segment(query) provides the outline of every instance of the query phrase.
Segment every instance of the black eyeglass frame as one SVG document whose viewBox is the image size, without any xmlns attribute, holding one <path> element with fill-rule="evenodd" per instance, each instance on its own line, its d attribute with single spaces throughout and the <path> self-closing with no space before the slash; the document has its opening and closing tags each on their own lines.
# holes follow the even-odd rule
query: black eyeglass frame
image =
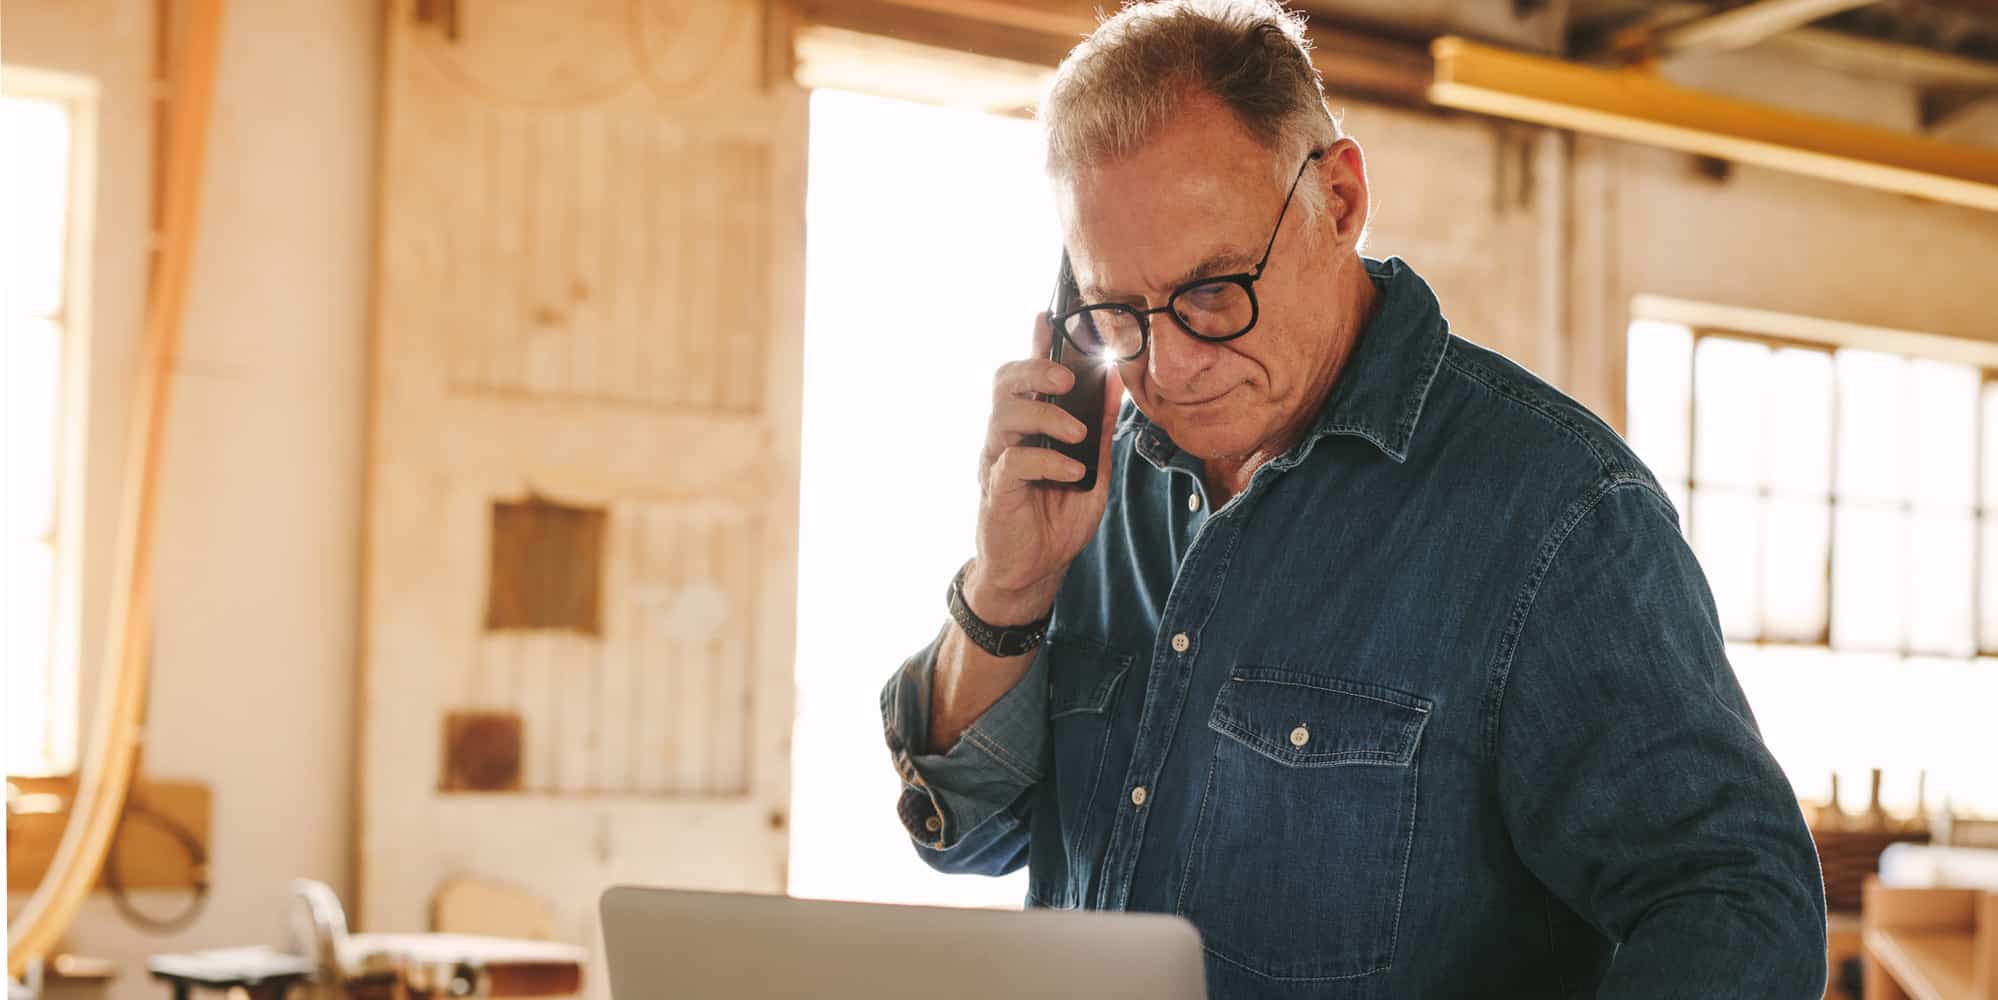
<svg viewBox="0 0 1998 1000">
<path fill-rule="evenodd" d="M 1148 349 L 1151 336 L 1151 315 L 1166 312 L 1182 330 L 1196 339 L 1211 343 L 1223 343 L 1243 337 L 1254 329 L 1260 317 L 1260 304 L 1252 287 L 1265 270 L 1289 207 L 1306 169 L 1314 162 L 1321 160 L 1326 150 L 1311 151 L 1300 166 L 1281 208 L 1263 254 L 1252 271 L 1194 279 L 1174 289 L 1163 306 L 1144 310 L 1124 303 L 1093 303 L 1073 309 L 1054 317 L 1052 322 L 1066 340 L 1079 351 L 1117 363 L 1125 363 L 1143 356 Z M 1191 291 L 1219 284 L 1232 284 L 1242 288 L 1249 300 L 1251 311 L 1248 323 L 1239 331 L 1223 336 L 1208 336 L 1195 331 L 1174 307 L 1181 296 Z M 1120 312 L 1134 318 L 1140 332 L 1140 342 L 1135 352 L 1120 356 L 1096 354 L 1068 334 L 1068 320 L 1090 312 Z"/>
</svg>

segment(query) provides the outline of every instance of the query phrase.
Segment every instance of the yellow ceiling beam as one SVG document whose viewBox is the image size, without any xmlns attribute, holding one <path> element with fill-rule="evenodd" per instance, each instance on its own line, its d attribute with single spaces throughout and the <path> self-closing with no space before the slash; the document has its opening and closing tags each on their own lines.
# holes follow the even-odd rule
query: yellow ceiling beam
<svg viewBox="0 0 1998 1000">
<path fill-rule="evenodd" d="M 1434 73 L 1427 95 L 1436 105 L 1666 148 L 1998 212 L 1998 150 L 1950 143 L 1679 87 L 1642 68 L 1606 69 L 1525 54 L 1446 36 L 1432 42 Z"/>
</svg>

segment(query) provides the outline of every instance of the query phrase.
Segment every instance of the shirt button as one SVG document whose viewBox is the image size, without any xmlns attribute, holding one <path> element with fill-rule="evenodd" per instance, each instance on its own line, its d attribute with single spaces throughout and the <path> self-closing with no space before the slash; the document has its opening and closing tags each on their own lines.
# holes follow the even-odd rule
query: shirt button
<svg viewBox="0 0 1998 1000">
<path fill-rule="evenodd" d="M 1184 653 L 1190 646 L 1190 639 L 1186 633 L 1182 632 L 1174 635 L 1171 640 L 1171 646 L 1174 651 L 1180 653 Z"/>
<path fill-rule="evenodd" d="M 942 826 L 942 822 L 939 816 L 932 815 L 925 820 L 925 829 L 929 832 L 934 833 L 939 832 Z"/>
<path fill-rule="evenodd" d="M 1132 804 L 1140 807 L 1144 805 L 1148 796 L 1147 790 L 1144 787 L 1140 786 L 1133 789 L 1130 796 Z"/>
<path fill-rule="evenodd" d="M 1301 748 L 1309 742 L 1310 734 L 1307 727 L 1303 725 L 1299 725 L 1292 730 L 1289 736 L 1292 746 Z"/>
<path fill-rule="evenodd" d="M 1190 493 L 1187 499 L 1187 506 L 1188 510 L 1197 512 L 1201 506 L 1201 500 L 1198 493 Z"/>
</svg>

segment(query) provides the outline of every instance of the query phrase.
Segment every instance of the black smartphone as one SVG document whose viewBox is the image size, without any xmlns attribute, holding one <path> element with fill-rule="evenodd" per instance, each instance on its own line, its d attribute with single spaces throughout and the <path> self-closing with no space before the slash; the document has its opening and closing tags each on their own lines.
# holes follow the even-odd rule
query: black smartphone
<svg viewBox="0 0 1998 1000">
<path fill-rule="evenodd" d="M 1036 434 L 1027 442 L 1030 446 L 1049 448 L 1083 463 L 1085 471 L 1081 479 L 1074 481 L 1042 480 L 1049 485 L 1088 491 L 1094 487 L 1098 474 L 1097 463 L 1103 430 L 1103 414 L 1107 369 L 1100 361 L 1070 344 L 1059 326 L 1054 331 L 1048 357 L 1070 369 L 1075 374 L 1075 383 L 1069 392 L 1056 396 L 1045 396 L 1088 428 L 1084 439 L 1076 444 Z M 1080 295 L 1067 252 L 1063 250 L 1051 314 L 1058 317 L 1080 305 Z"/>
</svg>

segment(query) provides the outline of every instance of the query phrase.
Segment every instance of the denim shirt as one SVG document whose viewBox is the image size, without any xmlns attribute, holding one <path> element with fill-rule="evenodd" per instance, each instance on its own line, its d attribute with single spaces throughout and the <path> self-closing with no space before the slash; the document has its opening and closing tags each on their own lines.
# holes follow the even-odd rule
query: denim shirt
<svg viewBox="0 0 1998 1000">
<path fill-rule="evenodd" d="M 926 748 L 935 642 L 898 669 L 881 695 L 887 741 L 904 786 L 898 810 L 922 857 L 940 871 L 994 875 L 1029 866 L 1029 906 L 1166 912 L 1187 916 L 1201 931 L 1212 997 L 1821 997 L 1827 973 L 1823 888 L 1816 853 L 1791 787 L 1764 745 L 1726 657 L 1711 593 L 1658 484 L 1610 427 L 1518 365 L 1451 335 L 1430 288 L 1402 260 L 1366 261 L 1383 299 L 1308 433 L 1217 509 L 1207 501 L 1199 464 L 1128 404 L 1116 430 L 1107 507 L 1097 534 L 1065 573 L 1047 636 L 1026 675 L 943 753 Z"/>
</svg>

